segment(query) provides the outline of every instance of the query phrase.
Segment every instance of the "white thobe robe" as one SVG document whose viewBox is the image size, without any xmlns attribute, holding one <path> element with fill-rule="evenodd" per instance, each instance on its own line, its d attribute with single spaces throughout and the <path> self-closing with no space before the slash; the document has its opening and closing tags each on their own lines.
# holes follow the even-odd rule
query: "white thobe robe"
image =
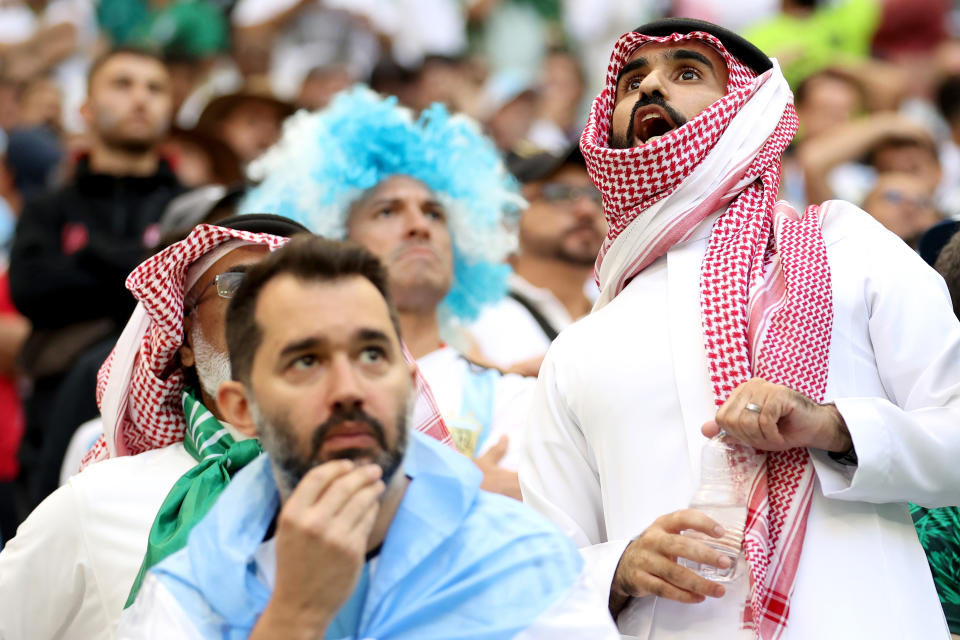
<svg viewBox="0 0 960 640">
<path fill-rule="evenodd" d="M 118 620 L 145 554 L 149 532 L 161 505 L 176 481 L 197 463 L 181 443 L 133 456 L 124 456 L 99 462 L 73 477 L 43 501 L 19 527 L 16 535 L 0 553 L 0 640 L 108 640 L 115 637 Z"/>
<path fill-rule="evenodd" d="M 816 481 L 785 639 L 844 638 L 892 639 L 949 637 L 935 588 L 905 502 L 932 506 L 960 504 L 960 329 L 941 278 L 897 238 L 856 207 L 839 201 L 830 203 L 824 226 L 834 297 L 834 318 L 826 399 L 835 402 L 849 429 L 860 463 L 849 468 L 832 461 L 823 451 L 811 450 Z M 716 413 L 703 342 L 699 297 L 699 276 L 713 217 L 637 276 L 611 303 L 562 332 L 548 352 L 535 393 L 520 479 L 525 501 L 558 523 L 580 546 L 599 584 L 609 585 L 626 544 L 658 517 L 687 507 L 700 479 L 701 426 Z M 621 632 L 632 638 L 743 638 L 736 622 L 746 585 L 722 598 L 691 605 L 651 596 L 633 599 L 619 619 Z"/>
</svg>

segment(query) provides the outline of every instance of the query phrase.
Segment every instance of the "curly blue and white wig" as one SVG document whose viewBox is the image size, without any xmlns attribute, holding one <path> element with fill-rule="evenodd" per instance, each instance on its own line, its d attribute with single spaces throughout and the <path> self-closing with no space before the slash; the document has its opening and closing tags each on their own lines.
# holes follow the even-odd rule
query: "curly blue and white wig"
<svg viewBox="0 0 960 640">
<path fill-rule="evenodd" d="M 510 269 L 503 261 L 516 246 L 516 228 L 511 219 L 525 206 L 516 182 L 505 168 L 499 154 L 474 121 L 463 115 L 451 115 L 442 105 L 434 104 L 415 119 L 410 111 L 397 105 L 396 97 L 385 98 L 362 86 L 340 93 L 324 111 L 298 112 L 285 121 L 281 140 L 249 167 L 248 176 L 259 184 L 251 189 L 239 206 L 239 213 L 268 211 L 294 219 L 325 238 L 344 239 L 347 235 L 347 220 L 351 204 L 382 181 L 397 174 L 416 178 L 430 189 L 446 209 L 453 248 L 454 270 L 452 287 L 439 307 L 440 317 L 465 323 L 475 318 L 483 306 L 503 298 Z"/>
</svg>

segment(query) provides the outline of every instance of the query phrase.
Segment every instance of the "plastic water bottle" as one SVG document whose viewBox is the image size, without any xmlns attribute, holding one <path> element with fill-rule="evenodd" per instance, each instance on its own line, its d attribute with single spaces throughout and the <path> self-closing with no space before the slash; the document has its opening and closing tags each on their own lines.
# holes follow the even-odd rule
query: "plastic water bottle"
<svg viewBox="0 0 960 640">
<path fill-rule="evenodd" d="M 732 460 L 737 454 L 743 459 L 745 449 L 733 444 L 725 434 L 721 433 L 705 443 L 701 455 L 701 482 L 691 502 L 690 507 L 701 512 L 719 523 L 725 530 L 722 538 L 715 538 L 695 530 L 685 530 L 683 535 L 696 539 L 715 549 L 730 559 L 730 566 L 726 569 L 684 558 L 678 558 L 680 564 L 691 569 L 703 577 L 718 582 L 730 582 L 737 577 L 747 510 L 747 480 L 743 471 L 749 471 L 749 465 L 744 469 L 733 469 Z"/>
</svg>

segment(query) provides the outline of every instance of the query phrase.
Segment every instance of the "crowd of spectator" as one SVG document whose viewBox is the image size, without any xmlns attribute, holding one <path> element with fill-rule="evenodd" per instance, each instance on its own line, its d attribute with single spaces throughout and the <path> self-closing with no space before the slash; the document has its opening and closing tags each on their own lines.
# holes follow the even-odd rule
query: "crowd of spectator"
<svg viewBox="0 0 960 640">
<path fill-rule="evenodd" d="M 611 43 L 622 33 L 650 19 L 667 15 L 704 18 L 741 32 L 779 62 L 794 91 L 801 128 L 785 159 L 781 196 L 798 208 L 838 197 L 859 204 L 912 247 L 922 250 L 926 231 L 960 215 L 960 14 L 947 0 L 754 0 L 732 3 L 715 0 L 390 0 L 4 0 L 0 5 L 0 539 L 11 539 L 17 522 L 56 487 L 67 447 L 77 426 L 98 414 L 93 394 L 98 370 L 134 307 L 123 280 L 142 259 L 200 221 L 227 216 L 243 191 L 247 166 L 280 139 L 284 120 L 298 109 L 321 110 L 337 92 L 360 82 L 418 112 L 437 101 L 480 122 L 514 170 L 532 207 L 530 218 L 520 226 L 522 257 L 512 259 L 518 273 L 577 279 L 574 285 L 558 281 L 553 290 L 566 290 L 556 329 L 589 310 L 589 272 L 602 225 L 579 172 L 561 194 L 542 192 L 541 181 L 562 172 L 603 79 Z M 577 199 L 587 247 L 572 247 L 579 261 L 560 273 L 538 249 L 549 226 L 537 221 L 540 200 Z M 535 376 L 540 352 L 500 354 L 494 344 L 477 355 Z M 498 334 L 499 329 L 480 318 L 478 344 Z"/>
</svg>

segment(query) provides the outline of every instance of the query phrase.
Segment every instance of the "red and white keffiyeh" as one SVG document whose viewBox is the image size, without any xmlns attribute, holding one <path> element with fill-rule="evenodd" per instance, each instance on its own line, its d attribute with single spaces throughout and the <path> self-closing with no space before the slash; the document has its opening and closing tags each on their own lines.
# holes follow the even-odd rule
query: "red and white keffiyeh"
<svg viewBox="0 0 960 640">
<path fill-rule="evenodd" d="M 116 345 L 98 372 L 97 397 L 103 420 L 103 434 L 83 459 L 81 469 L 94 462 L 116 456 L 133 455 L 182 441 L 185 427 L 181 397 L 185 377 L 176 354 L 183 341 L 184 297 L 191 287 L 215 261 L 238 246 L 249 244 L 263 244 L 274 250 L 284 245 L 289 238 L 200 224 L 186 238 L 142 262 L 127 278 L 126 285 L 139 302 Z M 418 394 L 413 428 L 453 446 L 429 387 L 418 370 L 415 382 Z"/>
<path fill-rule="evenodd" d="M 780 156 L 796 133 L 798 122 L 787 83 L 777 65 L 759 77 L 727 52 L 718 39 L 702 31 L 657 38 L 630 32 L 619 39 L 613 51 L 603 92 L 595 99 L 580 145 L 590 174 L 602 193 L 609 231 L 595 265 L 601 292 L 596 309 L 608 303 L 643 269 L 687 237 L 709 215 L 727 206 L 714 225 L 701 269 L 700 290 L 703 333 L 715 401 L 718 408 L 738 385 L 754 375 L 795 389 L 817 401 L 824 400 L 833 314 L 831 280 L 821 228 L 826 208 L 810 206 L 801 217 L 787 202 L 776 202 L 780 176 Z M 750 492 L 744 544 L 751 575 L 751 594 L 743 624 L 765 640 L 781 637 L 786 625 L 813 489 L 813 467 L 806 448 L 767 454 Z M 685 124 L 648 144 L 629 149 L 610 149 L 608 143 L 619 71 L 638 47 L 647 42 L 681 42 L 692 38 L 716 48 L 728 65 L 727 94 Z"/>
</svg>

